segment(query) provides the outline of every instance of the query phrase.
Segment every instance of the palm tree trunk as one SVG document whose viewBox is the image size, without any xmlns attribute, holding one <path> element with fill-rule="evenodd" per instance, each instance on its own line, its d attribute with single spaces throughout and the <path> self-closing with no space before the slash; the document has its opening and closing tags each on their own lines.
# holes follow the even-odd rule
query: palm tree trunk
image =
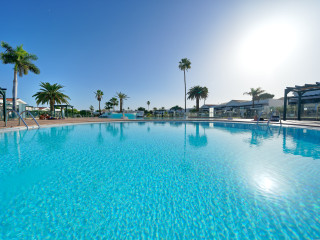
<svg viewBox="0 0 320 240">
<path fill-rule="evenodd" d="M 186 112 L 186 80 L 185 69 L 184 72 L 184 77 L 185 91 L 185 114 Z"/>
<path fill-rule="evenodd" d="M 55 101 L 51 99 L 49 103 L 50 107 L 51 116 L 54 116 L 54 107 Z"/>
<path fill-rule="evenodd" d="M 252 106 L 254 109 L 254 99 L 252 99 Z"/>
<path fill-rule="evenodd" d="M 15 112 L 16 111 L 16 107 L 17 95 L 17 89 L 18 85 L 17 76 L 17 70 L 14 70 L 14 74 L 13 87 L 12 93 L 13 99 L 13 103 L 12 101 L 13 105 L 12 108 Z"/>
<path fill-rule="evenodd" d="M 120 99 L 120 112 L 122 112 L 122 99 Z"/>
<path fill-rule="evenodd" d="M 196 98 L 196 111 L 199 112 L 199 98 Z"/>
<path fill-rule="evenodd" d="M 99 110 L 100 116 L 101 114 L 100 101 L 99 99 Z"/>
</svg>

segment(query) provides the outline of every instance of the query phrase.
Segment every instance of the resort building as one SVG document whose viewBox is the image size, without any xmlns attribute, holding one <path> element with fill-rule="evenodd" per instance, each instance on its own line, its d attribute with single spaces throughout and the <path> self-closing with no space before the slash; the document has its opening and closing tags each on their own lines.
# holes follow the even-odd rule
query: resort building
<svg viewBox="0 0 320 240">
<path fill-rule="evenodd" d="M 242 118 L 251 117 L 256 114 L 263 112 L 267 114 L 271 111 L 279 110 L 283 105 L 283 99 L 265 99 L 263 100 L 257 100 L 253 102 L 246 100 L 232 100 L 228 102 L 220 104 L 206 104 L 201 107 L 201 111 L 210 113 L 210 112 L 214 113 L 212 117 L 240 117 Z"/>
<path fill-rule="evenodd" d="M 17 107 L 17 111 L 21 113 L 22 112 L 26 110 L 27 103 L 22 100 L 19 97 L 16 101 Z M 12 110 L 12 105 L 13 105 L 12 103 L 13 99 L 11 98 L 6 98 L 6 104 L 7 110 Z M 3 109 L 3 98 L 0 98 L 0 109 Z M 3 117 L 3 111 L 0 111 L 0 119 L 3 119 L 4 115 Z M 24 115 L 23 116 L 24 118 Z"/>
<path fill-rule="evenodd" d="M 288 87 L 285 90 L 283 101 L 284 103 L 283 119 L 294 119 L 303 120 L 301 119 L 310 120 L 319 120 L 320 118 L 319 114 L 320 102 L 320 82 L 313 84 L 306 84 L 302 86 Z M 289 93 L 292 93 L 292 95 L 288 96 Z"/>
<path fill-rule="evenodd" d="M 20 112 L 22 112 L 26 110 L 27 103 L 22 100 L 23 99 L 17 98 L 16 102 L 17 106 L 17 110 Z M 11 98 L 6 98 L 7 109 L 10 110 L 12 109 L 12 103 L 13 99 Z M 0 98 L 0 108 L 3 108 L 3 98 Z"/>
<path fill-rule="evenodd" d="M 40 107 L 26 106 L 26 110 L 31 111 L 50 111 L 50 108 L 48 107 Z"/>
<path fill-rule="evenodd" d="M 320 103 L 320 90 L 316 90 L 318 91 L 314 91 L 306 92 L 301 98 L 301 116 L 302 118 L 313 119 L 317 120 L 320 119 L 319 113 Z M 299 97 L 297 93 L 293 93 L 293 97 L 289 97 L 288 101 L 287 118 L 296 118 L 297 116 Z"/>
</svg>

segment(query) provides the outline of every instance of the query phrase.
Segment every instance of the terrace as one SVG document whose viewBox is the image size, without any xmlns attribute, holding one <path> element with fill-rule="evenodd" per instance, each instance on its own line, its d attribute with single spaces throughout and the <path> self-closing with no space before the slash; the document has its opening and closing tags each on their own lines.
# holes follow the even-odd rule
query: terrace
<svg viewBox="0 0 320 240">
<path fill-rule="evenodd" d="M 318 112 L 318 106 L 320 102 L 320 82 L 316 82 L 315 84 L 306 84 L 303 86 L 287 87 L 284 92 L 284 103 L 283 120 L 287 120 L 287 106 L 288 102 L 292 105 L 297 105 L 297 120 L 302 120 L 302 105 L 305 104 L 309 103 L 313 103 L 315 108 L 314 109 L 316 113 L 315 117 L 318 118 L 317 116 Z M 289 92 L 294 92 L 294 96 L 288 97 Z"/>
</svg>

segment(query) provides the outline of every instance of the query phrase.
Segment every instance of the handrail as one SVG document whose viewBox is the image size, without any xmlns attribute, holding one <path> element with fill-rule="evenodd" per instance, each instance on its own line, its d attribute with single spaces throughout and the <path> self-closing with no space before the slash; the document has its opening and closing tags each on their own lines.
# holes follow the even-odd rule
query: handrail
<svg viewBox="0 0 320 240">
<path fill-rule="evenodd" d="M 272 117 L 273 117 L 273 113 L 275 112 L 270 112 L 272 113 L 270 117 L 269 118 L 267 125 L 269 125 L 270 122 Z M 282 125 L 280 113 L 279 115 L 279 121 L 280 125 Z"/>
<path fill-rule="evenodd" d="M 21 119 L 23 123 L 24 123 L 27 128 L 28 131 L 28 126 L 24 120 L 19 113 L 20 112 L 18 112 L 14 110 L 10 110 L 6 112 L 9 114 L 9 112 L 13 112 L 17 114 L 19 117 L 19 125 L 20 123 L 20 119 Z M 7 128 L 7 125 L 6 126 Z"/>
<path fill-rule="evenodd" d="M 262 111 L 259 116 L 256 124 L 258 125 L 258 124 L 260 120 L 261 116 L 264 112 Z"/>
<path fill-rule="evenodd" d="M 270 114 L 267 124 L 269 126 L 270 121 L 273 115 L 273 112 L 271 112 L 271 116 Z"/>
<path fill-rule="evenodd" d="M 27 110 L 24 111 L 20 113 L 23 114 L 25 112 L 29 113 L 35 122 L 38 126 L 39 129 L 40 127 L 40 126 L 36 120 L 31 112 Z"/>
</svg>

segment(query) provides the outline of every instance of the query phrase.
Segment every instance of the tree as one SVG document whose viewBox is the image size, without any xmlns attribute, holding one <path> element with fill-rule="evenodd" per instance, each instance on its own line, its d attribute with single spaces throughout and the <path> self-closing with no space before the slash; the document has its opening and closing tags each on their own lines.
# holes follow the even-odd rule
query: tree
<svg viewBox="0 0 320 240">
<path fill-rule="evenodd" d="M 147 101 L 148 108 L 148 112 L 149 110 L 150 101 Z"/>
<path fill-rule="evenodd" d="M 138 111 L 144 111 L 145 113 L 146 109 L 142 107 L 137 108 Z"/>
<path fill-rule="evenodd" d="M 256 88 L 250 88 L 250 92 L 246 92 L 242 94 L 244 95 L 248 95 L 252 96 L 252 108 L 254 108 L 254 102 L 255 100 L 259 100 L 259 95 L 263 94 L 266 91 L 262 90 L 259 86 L 258 88 L 254 89 Z"/>
<path fill-rule="evenodd" d="M 14 73 L 13 88 L 12 92 L 13 100 L 13 110 L 16 110 L 16 104 L 18 88 L 18 75 L 17 77 L 18 73 L 20 78 L 24 75 L 27 75 L 29 71 L 30 71 L 36 74 L 39 74 L 40 72 L 39 68 L 34 64 L 31 62 L 38 59 L 36 55 L 32 54 L 30 54 L 26 51 L 23 49 L 23 45 L 18 46 L 14 50 L 9 44 L 5 42 L 1 42 L 1 48 L 2 46 L 5 50 L 0 56 L 3 63 L 6 64 L 14 64 Z"/>
<path fill-rule="evenodd" d="M 49 103 L 50 107 L 50 111 L 53 112 L 55 103 L 62 104 L 69 104 L 67 100 L 70 100 L 69 96 L 65 95 L 61 90 L 64 86 L 60 85 L 56 83 L 51 85 L 50 83 L 46 82 L 41 82 L 40 85 L 40 91 L 33 95 L 32 97 L 35 97 L 37 105 L 41 104 L 45 104 Z"/>
<path fill-rule="evenodd" d="M 97 92 L 95 92 L 95 96 L 99 103 L 99 112 L 101 116 L 101 112 L 100 103 L 102 99 L 104 94 L 101 90 L 97 90 Z"/>
<path fill-rule="evenodd" d="M 109 101 L 110 102 L 106 102 L 105 105 L 105 109 L 108 110 L 112 109 L 114 105 Z"/>
<path fill-rule="evenodd" d="M 108 101 L 112 104 L 113 108 L 113 111 L 115 111 L 115 106 L 118 106 L 119 103 L 117 98 L 115 97 L 112 98 Z"/>
<path fill-rule="evenodd" d="M 271 99 L 275 96 L 275 95 L 267 93 L 263 93 L 258 96 L 258 100 Z"/>
<path fill-rule="evenodd" d="M 155 107 L 152 109 L 155 111 L 158 109 Z"/>
<path fill-rule="evenodd" d="M 91 105 L 89 108 L 91 115 L 93 115 L 94 109 L 95 108 Z"/>
<path fill-rule="evenodd" d="M 177 111 L 180 110 L 184 109 L 183 108 L 177 105 L 173 107 L 169 110 Z"/>
<path fill-rule="evenodd" d="M 123 101 L 128 99 L 129 97 L 125 94 L 120 92 L 118 93 L 117 94 L 118 99 L 119 97 L 120 107 L 120 112 L 122 112 L 123 105 Z"/>
<path fill-rule="evenodd" d="M 194 100 L 195 98 L 196 100 L 196 110 L 198 113 L 199 109 L 199 103 L 200 99 L 206 99 L 208 96 L 208 91 L 207 87 L 195 86 L 191 88 L 190 88 L 187 94 L 188 94 L 188 99 Z"/>
<path fill-rule="evenodd" d="M 186 94 L 187 96 L 186 89 L 186 73 L 185 75 L 186 70 L 191 69 L 191 63 L 189 59 L 185 58 L 183 58 L 179 63 L 179 69 L 184 72 L 184 77 L 185 93 L 185 113 L 186 111 Z"/>
</svg>

